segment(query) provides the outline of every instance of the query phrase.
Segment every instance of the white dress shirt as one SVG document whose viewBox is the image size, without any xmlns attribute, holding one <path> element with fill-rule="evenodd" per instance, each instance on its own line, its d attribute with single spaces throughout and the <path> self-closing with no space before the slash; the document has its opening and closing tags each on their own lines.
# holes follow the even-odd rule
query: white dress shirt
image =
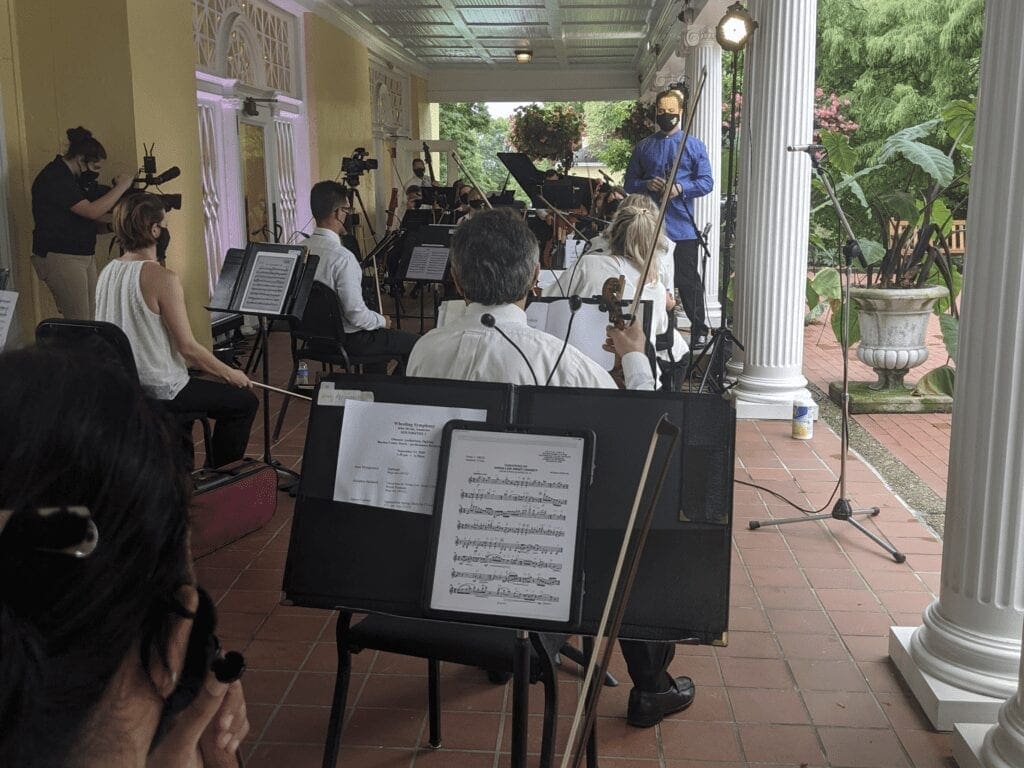
<svg viewBox="0 0 1024 768">
<path fill-rule="evenodd" d="M 362 270 L 354 254 L 342 245 L 339 234 L 327 228 L 316 227 L 310 237 L 301 243 L 309 252 L 320 257 L 314 279 L 331 287 L 340 297 L 343 314 L 343 325 L 346 333 L 376 330 L 387 326 L 384 316 L 368 308 L 363 300 L 362 287 Z"/>
<path fill-rule="evenodd" d="M 531 366 L 539 384 L 544 385 L 553 369 L 552 386 L 591 388 L 616 388 L 609 373 L 571 345 L 565 347 L 564 354 L 556 369 L 555 364 L 563 348 L 563 340 L 545 332 L 529 328 L 525 311 L 513 304 L 492 306 L 470 303 L 463 315 L 442 327 L 429 331 L 414 345 L 407 367 L 407 376 L 534 385 Z M 655 382 L 648 359 L 639 351 L 623 356 L 622 364 L 627 389 L 654 390 Z M 480 322 L 483 314 L 493 315 L 496 328 L 486 327 Z M 504 332 L 529 360 L 529 367 L 513 345 L 499 334 L 497 328 Z"/>
</svg>

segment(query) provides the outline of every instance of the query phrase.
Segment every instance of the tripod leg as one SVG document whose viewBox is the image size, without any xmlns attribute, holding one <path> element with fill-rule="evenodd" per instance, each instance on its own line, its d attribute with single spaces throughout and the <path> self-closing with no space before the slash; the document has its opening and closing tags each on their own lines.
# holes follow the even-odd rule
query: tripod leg
<svg viewBox="0 0 1024 768">
<path fill-rule="evenodd" d="M 820 514 L 778 519 L 774 519 L 763 521 L 750 521 L 747 527 L 751 530 L 755 530 L 764 527 L 783 525 L 803 522 L 807 521 L 831 519 L 832 513 L 822 513 Z"/>
<path fill-rule="evenodd" d="M 906 561 L 906 556 L 897 550 L 887 541 L 871 532 L 862 525 L 852 518 L 846 520 L 873 541 L 893 558 L 895 562 L 902 563 Z"/>
</svg>

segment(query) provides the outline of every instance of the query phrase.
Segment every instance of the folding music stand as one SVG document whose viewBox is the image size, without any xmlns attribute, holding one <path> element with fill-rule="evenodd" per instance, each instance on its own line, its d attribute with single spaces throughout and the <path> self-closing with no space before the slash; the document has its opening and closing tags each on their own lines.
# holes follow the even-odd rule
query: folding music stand
<svg viewBox="0 0 1024 768">
<path fill-rule="evenodd" d="M 418 284 L 420 333 L 424 331 L 426 318 L 424 285 L 441 285 L 446 287 L 452 285 L 449 254 L 453 225 L 428 224 L 406 232 L 401 244 L 401 252 L 393 285 L 405 282 L 413 282 Z M 400 302 L 395 301 L 396 328 L 401 329 L 401 311 Z M 437 317 L 437 307 L 436 302 L 433 308 L 435 322 Z M 408 211 L 407 215 L 413 213 L 418 214 L 422 211 Z"/>
<path fill-rule="evenodd" d="M 255 315 L 258 319 L 260 342 L 262 346 L 262 395 L 264 446 L 262 461 L 276 470 L 279 474 L 297 481 L 300 475 L 272 459 L 268 384 L 270 374 L 268 320 L 279 319 L 297 322 L 302 317 L 320 258 L 314 254 L 307 255 L 306 247 L 285 244 L 249 242 L 238 268 L 238 277 L 224 306 L 208 306 L 209 311 Z M 293 483 L 281 488 L 290 491 Z"/>
<path fill-rule="evenodd" d="M 727 633 L 732 510 L 732 477 L 735 452 L 735 415 L 727 401 L 682 393 L 576 389 L 410 378 L 398 382 L 384 376 L 348 375 L 322 381 L 310 415 L 301 485 L 296 506 L 283 587 L 288 602 L 298 605 L 416 619 L 427 618 L 423 594 L 433 521 L 429 515 L 334 501 L 337 455 L 346 409 L 344 398 L 372 397 L 374 403 L 455 406 L 486 410 L 486 422 L 493 425 L 526 425 L 537 429 L 591 430 L 596 434 L 595 469 L 588 497 L 584 535 L 584 565 L 586 584 L 579 623 L 566 631 L 595 634 L 633 495 L 627 479 L 637 477 L 645 457 L 621 447 L 649 439 L 652 428 L 664 414 L 682 429 L 682 439 L 654 513 L 654 522 L 624 619 L 621 637 L 642 640 L 725 644 Z M 336 696 L 326 752 L 336 756 L 345 696 Z M 321 401 L 325 382 L 345 391 L 342 400 Z M 337 685 L 344 691 L 348 673 L 339 666 Z M 452 631 L 453 643 L 466 632 Z M 339 640 L 348 628 L 339 623 Z"/>
</svg>

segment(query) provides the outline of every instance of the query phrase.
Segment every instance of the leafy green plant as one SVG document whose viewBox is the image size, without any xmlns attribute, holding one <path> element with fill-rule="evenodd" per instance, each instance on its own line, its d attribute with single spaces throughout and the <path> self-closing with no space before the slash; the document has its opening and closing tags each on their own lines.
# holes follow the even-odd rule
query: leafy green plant
<svg viewBox="0 0 1024 768">
<path fill-rule="evenodd" d="M 545 105 L 532 104 L 516 108 L 510 120 L 509 141 L 517 150 L 526 154 L 533 159 L 545 159 L 558 163 L 564 172 L 568 171 L 574 163 L 574 152 L 580 148 L 585 124 L 582 112 L 572 105 L 562 104 Z"/>
<path fill-rule="evenodd" d="M 936 303 L 933 311 L 941 317 L 948 313 L 954 318 L 958 315 L 957 301 L 962 285 L 962 275 L 953 267 L 948 240 L 959 205 L 947 205 L 947 194 L 968 178 L 973 153 L 975 103 L 959 100 L 951 102 L 938 118 L 898 131 L 884 140 L 867 167 L 857 170 L 858 154 L 847 136 L 823 131 L 821 135 L 835 187 L 857 233 L 873 230 L 878 238 L 858 237 L 866 263 L 866 286 L 894 289 L 944 285 L 950 296 Z M 820 251 L 830 238 L 820 213 L 830 213 L 831 205 L 818 178 L 813 181 L 818 201 L 811 214 L 819 214 L 812 229 L 811 251 Z M 859 340 L 859 324 L 855 307 L 851 307 L 850 344 Z M 814 304 L 809 281 L 808 290 L 809 316 L 822 304 L 821 293 Z M 889 181 L 897 170 L 904 179 L 903 188 L 893 189 Z M 837 219 L 831 217 L 833 243 L 841 236 Z M 835 312 L 831 323 L 839 338 L 839 318 Z M 927 142 L 947 143 L 944 149 Z"/>
</svg>

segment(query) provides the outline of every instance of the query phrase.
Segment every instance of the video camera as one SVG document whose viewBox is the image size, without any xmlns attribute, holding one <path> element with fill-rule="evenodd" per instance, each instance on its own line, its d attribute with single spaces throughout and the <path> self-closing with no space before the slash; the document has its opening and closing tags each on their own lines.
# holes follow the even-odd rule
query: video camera
<svg viewBox="0 0 1024 768">
<path fill-rule="evenodd" d="M 145 154 L 143 158 L 143 165 L 138 176 L 134 179 L 130 188 L 125 194 L 137 194 L 145 191 L 151 186 L 157 187 L 180 176 L 181 172 L 179 166 L 173 166 L 167 169 L 162 173 L 157 173 L 157 166 L 154 151 L 155 143 L 147 147 L 143 144 Z M 156 195 L 163 200 L 165 210 L 180 210 L 182 203 L 182 194 L 165 194 L 161 192 Z"/>
<path fill-rule="evenodd" d="M 359 177 L 366 171 L 378 169 L 378 160 L 369 158 L 367 150 L 362 147 L 357 147 L 353 152 L 352 156 L 342 158 L 341 165 L 341 170 L 345 175 L 347 184 L 351 187 L 357 186 Z"/>
</svg>

